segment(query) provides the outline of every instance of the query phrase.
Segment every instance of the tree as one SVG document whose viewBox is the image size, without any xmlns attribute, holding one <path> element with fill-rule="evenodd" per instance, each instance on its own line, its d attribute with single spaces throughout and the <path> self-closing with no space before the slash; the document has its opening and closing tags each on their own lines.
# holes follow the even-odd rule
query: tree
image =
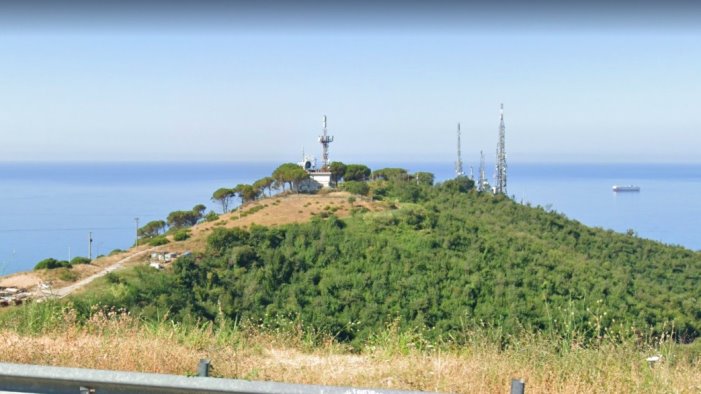
<svg viewBox="0 0 701 394">
<path fill-rule="evenodd" d="M 206 206 L 202 204 L 198 204 L 193 207 L 192 211 L 201 218 L 202 218 L 204 214 L 206 211 Z"/>
<path fill-rule="evenodd" d="M 372 179 L 375 180 L 381 179 L 386 180 L 405 180 L 409 177 L 407 169 L 397 168 L 384 168 L 382 169 L 376 170 L 372 172 Z"/>
<path fill-rule="evenodd" d="M 204 212 L 206 211 L 206 207 L 202 204 L 197 204 L 192 210 L 188 211 L 174 211 L 169 214 L 167 218 L 167 222 L 170 227 L 175 228 L 180 228 L 194 226 L 199 220 L 203 218 Z"/>
<path fill-rule="evenodd" d="M 284 187 L 285 183 L 289 184 L 290 188 L 298 191 L 299 184 L 302 181 L 309 178 L 309 174 L 305 170 L 295 163 L 285 163 L 281 165 L 273 172 L 272 177 L 278 184 L 282 185 L 284 192 Z"/>
<path fill-rule="evenodd" d="M 150 238 L 156 236 L 160 234 L 160 232 L 164 230 L 166 226 L 166 222 L 162 220 L 155 220 L 149 222 L 142 227 L 138 229 L 137 234 L 140 238 Z"/>
<path fill-rule="evenodd" d="M 259 189 L 254 188 L 252 185 L 246 184 L 239 184 L 233 189 L 241 200 L 242 205 L 247 202 L 254 201 L 259 195 L 261 193 Z"/>
<path fill-rule="evenodd" d="M 417 178 L 416 179 L 418 184 L 426 186 L 432 186 L 435 178 L 433 173 L 427 172 L 418 172 L 413 175 Z"/>
<path fill-rule="evenodd" d="M 228 208 L 232 198 L 234 198 L 236 194 L 234 190 L 229 188 L 218 188 L 213 194 L 211 198 L 212 201 L 217 201 L 222 205 L 222 209 L 223 213 L 228 213 Z"/>
<path fill-rule="evenodd" d="M 459 176 L 451 180 L 448 180 L 438 185 L 440 188 L 452 192 L 465 193 L 474 188 L 475 184 L 474 181 L 465 176 Z"/>
<path fill-rule="evenodd" d="M 272 176 L 268 176 L 258 180 L 253 183 L 253 187 L 262 191 L 265 189 L 268 189 L 268 195 L 271 196 L 272 194 L 272 189 L 274 182 L 275 184 L 275 180 Z"/>
<path fill-rule="evenodd" d="M 346 171 L 346 167 L 347 167 L 344 163 L 335 161 L 329 165 L 329 169 L 331 173 L 332 182 L 337 183 L 344 177 Z"/>
<path fill-rule="evenodd" d="M 344 176 L 344 181 L 366 181 L 371 173 L 370 168 L 364 165 L 358 164 L 348 164 L 346 168 Z"/>
</svg>

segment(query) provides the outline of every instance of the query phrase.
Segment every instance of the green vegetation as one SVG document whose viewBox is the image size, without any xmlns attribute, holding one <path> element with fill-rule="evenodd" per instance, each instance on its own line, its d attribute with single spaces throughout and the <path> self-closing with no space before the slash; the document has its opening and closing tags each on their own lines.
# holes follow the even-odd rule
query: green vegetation
<svg viewBox="0 0 701 394">
<path fill-rule="evenodd" d="M 68 282 L 72 282 L 78 279 L 78 274 L 69 268 L 63 267 L 65 268 L 60 268 L 58 271 L 58 278 L 61 280 Z"/>
<path fill-rule="evenodd" d="M 275 180 L 272 176 L 268 176 L 254 182 L 252 186 L 257 190 L 258 190 L 262 193 L 266 188 L 268 191 L 268 196 L 272 196 L 272 191 Z"/>
<path fill-rule="evenodd" d="M 175 211 L 170 213 L 167 218 L 167 222 L 168 226 L 172 229 L 177 229 L 194 226 L 198 222 L 202 219 L 206 208 L 203 204 L 197 204 L 192 210 L 188 211 Z"/>
<path fill-rule="evenodd" d="M 34 270 L 46 269 L 69 268 L 71 267 L 71 263 L 67 261 L 63 260 L 60 261 L 56 259 L 52 258 L 48 258 L 43 260 L 42 260 L 35 265 Z"/>
<path fill-rule="evenodd" d="M 245 204 L 246 202 L 250 202 L 255 200 L 261 195 L 261 190 L 257 189 L 251 185 L 245 184 L 239 184 L 232 190 L 237 194 L 241 200 L 241 205 Z"/>
<path fill-rule="evenodd" d="M 349 164 L 345 166 L 345 171 L 343 177 L 344 181 L 365 181 L 370 177 L 371 171 L 367 166 L 360 164 Z"/>
<path fill-rule="evenodd" d="M 272 177 L 277 185 L 281 186 L 284 192 L 286 183 L 291 190 L 298 190 L 300 182 L 309 178 L 308 173 L 300 166 L 294 163 L 284 163 L 274 170 Z"/>
<path fill-rule="evenodd" d="M 208 222 L 212 222 L 218 220 L 220 216 L 213 211 L 211 211 L 204 216 L 204 220 Z"/>
<path fill-rule="evenodd" d="M 154 246 L 159 246 L 164 245 L 169 243 L 169 241 L 166 237 L 161 235 L 161 236 L 156 237 L 152 238 L 149 242 L 149 245 Z"/>
<path fill-rule="evenodd" d="M 347 191 L 351 193 L 364 196 L 368 194 L 370 189 L 366 182 L 356 181 L 345 181 L 342 185 L 342 190 Z"/>
<path fill-rule="evenodd" d="M 212 201 L 221 203 L 223 213 L 227 213 L 229 210 L 229 205 L 232 199 L 236 196 L 236 192 L 230 188 L 225 188 L 223 187 L 216 190 L 213 194 L 211 198 Z"/>
<path fill-rule="evenodd" d="M 335 161 L 329 164 L 329 170 L 331 173 L 332 182 L 335 184 L 339 182 L 344 176 L 346 171 L 346 166 L 344 163 Z"/>
<path fill-rule="evenodd" d="M 155 220 L 149 222 L 142 227 L 138 229 L 137 234 L 140 238 L 147 238 L 145 239 L 151 238 L 157 236 L 162 233 L 165 229 L 167 225 L 165 221 L 161 220 Z"/>
<path fill-rule="evenodd" d="M 188 229 L 180 229 L 173 234 L 173 239 L 176 241 L 182 241 L 186 240 L 190 238 L 190 230 Z"/>
<path fill-rule="evenodd" d="M 70 264 L 72 265 L 85 264 L 89 264 L 93 261 L 90 259 L 86 257 L 78 256 L 71 259 Z"/>
<path fill-rule="evenodd" d="M 97 299 L 101 304 L 124 307 L 154 319 L 167 311 L 170 317 L 182 321 L 225 319 L 276 324 L 282 320 L 295 322 L 311 332 L 322 332 L 360 347 L 389 324 L 396 324 L 399 332 L 420 332 L 428 341 L 468 341 L 460 334 L 482 325 L 497 328 L 503 345 L 526 333 L 541 332 L 563 339 L 563 347 L 575 342 L 586 345 L 603 337 L 623 339 L 671 332 L 679 341 L 689 341 L 701 333 L 701 299 L 697 285 L 701 274 L 701 254 L 623 234 L 589 228 L 559 214 L 519 204 L 502 195 L 475 192 L 472 180 L 462 177 L 432 186 L 432 175 L 386 171 L 367 184 L 373 198 L 386 200 L 391 210 L 354 215 L 342 220 L 325 209 L 308 223 L 269 228 L 254 225 L 249 230 L 216 228 L 209 237 L 207 251 L 201 255 L 177 259 L 171 272 L 139 270 L 111 285 Z"/>
</svg>

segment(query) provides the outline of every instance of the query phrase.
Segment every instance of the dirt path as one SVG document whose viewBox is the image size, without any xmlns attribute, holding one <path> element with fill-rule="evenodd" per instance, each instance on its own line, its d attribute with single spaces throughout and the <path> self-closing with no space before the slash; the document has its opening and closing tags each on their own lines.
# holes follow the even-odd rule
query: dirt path
<svg viewBox="0 0 701 394">
<path fill-rule="evenodd" d="M 129 261 L 147 254 L 157 249 L 157 247 L 153 247 L 145 250 L 134 253 L 121 259 L 115 263 L 106 267 L 102 270 L 94 274 L 80 280 L 70 285 L 56 289 L 38 289 L 37 291 L 38 295 L 52 297 L 63 298 L 90 283 L 94 280 L 120 268 Z"/>
</svg>

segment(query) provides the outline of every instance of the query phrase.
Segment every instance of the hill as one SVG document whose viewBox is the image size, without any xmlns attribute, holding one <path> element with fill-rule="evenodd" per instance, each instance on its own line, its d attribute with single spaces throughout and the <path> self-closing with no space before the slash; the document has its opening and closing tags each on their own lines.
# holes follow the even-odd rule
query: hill
<svg viewBox="0 0 701 394">
<path fill-rule="evenodd" d="M 639 337 L 672 333 L 681 341 L 691 341 L 701 333 L 701 295 L 697 285 L 701 274 L 701 257 L 698 253 L 624 234 L 587 227 L 558 213 L 519 204 L 503 196 L 474 192 L 469 182 L 450 181 L 437 185 L 415 183 L 412 178 L 402 177 L 371 182 L 371 193 L 384 201 L 389 210 L 369 213 L 366 206 L 346 199 L 336 213 L 354 213 L 344 219 L 332 214 L 333 208 L 318 209 L 316 215 L 304 214 L 312 220 L 271 227 L 255 225 L 251 217 L 245 230 L 233 222 L 215 223 L 194 232 L 212 230 L 200 252 L 177 260 L 172 270 L 164 274 L 143 269 L 130 275 L 112 275 L 106 287 L 92 299 L 75 302 L 98 303 L 125 308 L 154 318 L 166 310 L 171 318 L 182 321 L 225 319 L 279 324 L 283 321 L 296 321 L 306 329 L 332 334 L 337 339 L 360 345 L 391 323 L 403 330 L 420 330 L 431 340 L 458 339 L 476 325 L 498 327 L 504 338 L 524 332 L 551 332 L 588 341 L 604 336 Z M 319 206 L 312 197 L 289 197 L 277 200 L 287 206 Z M 276 218 L 270 212 L 256 217 L 255 224 Z M 257 214 L 273 208 L 271 202 L 258 202 L 267 206 Z"/>
<path fill-rule="evenodd" d="M 239 210 L 221 215 L 216 221 L 200 223 L 190 228 L 191 237 L 183 242 L 174 242 L 158 247 L 151 247 L 147 244 L 138 246 L 125 251 L 118 251 L 107 256 L 101 256 L 89 263 L 68 268 L 22 272 L 0 277 L 0 287 L 13 287 L 31 290 L 38 297 L 58 291 L 86 279 L 99 277 L 103 274 L 121 266 L 143 265 L 149 259 L 141 253 L 147 250 L 154 252 L 183 252 L 188 251 L 203 252 L 206 245 L 206 238 L 214 228 L 230 228 L 237 227 L 246 228 L 255 224 L 270 226 L 277 226 L 292 223 L 306 222 L 312 217 L 323 212 L 332 212 L 339 217 L 350 216 L 351 204 L 347 201 L 351 193 L 339 191 L 314 195 L 296 194 L 284 194 L 247 203 Z M 384 209 L 383 205 L 368 199 L 358 198 L 354 205 L 357 209 L 361 208 L 370 211 L 376 211 Z M 39 286 L 44 283 L 52 284 L 51 291 L 43 291 Z M 169 234 L 168 239 L 173 242 L 173 236 Z"/>
<path fill-rule="evenodd" d="M 476 192 L 465 178 L 433 185 L 428 176 L 406 176 L 400 171 L 387 171 L 368 185 L 371 198 L 335 193 L 316 195 L 285 195 L 251 202 L 238 211 L 190 228 L 191 238 L 155 247 L 144 245 L 80 269 L 103 269 L 144 250 L 194 250 L 159 272 L 140 262 L 129 262 L 126 269 L 108 273 L 68 300 L 34 303 L 0 311 L 0 353 L 3 361 L 123 370 L 191 374 L 198 358 L 212 359 L 215 376 L 320 384 L 330 384 L 467 393 L 507 391 L 512 378 L 526 378 L 528 393 L 567 392 L 696 392 L 700 386 L 701 341 L 686 345 L 699 334 L 699 254 L 688 250 L 585 226 L 542 208 L 520 205 L 505 197 Z M 653 353 L 662 356 L 654 368 L 644 360 Z"/>
</svg>

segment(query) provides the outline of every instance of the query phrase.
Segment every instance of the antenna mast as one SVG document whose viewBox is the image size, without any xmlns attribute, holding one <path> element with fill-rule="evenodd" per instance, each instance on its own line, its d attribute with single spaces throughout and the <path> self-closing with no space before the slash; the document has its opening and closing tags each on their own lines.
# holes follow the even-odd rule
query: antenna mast
<svg viewBox="0 0 701 394">
<path fill-rule="evenodd" d="M 488 183 L 486 179 L 485 170 L 485 160 L 484 156 L 483 151 L 480 151 L 480 156 L 479 177 L 477 187 L 478 192 L 479 191 L 483 191 Z"/>
<path fill-rule="evenodd" d="M 319 136 L 319 141 L 322 145 L 323 149 L 322 162 L 322 166 L 321 171 L 328 171 L 328 163 L 329 165 L 328 156 L 328 152 L 329 144 L 334 140 L 333 136 L 327 135 L 327 119 L 326 115 L 323 115 L 323 135 Z"/>
<path fill-rule="evenodd" d="M 497 156 L 495 188 L 495 193 L 503 194 L 507 194 L 507 168 L 505 146 L 505 129 L 503 109 L 503 104 L 501 104 L 500 112 L 499 141 L 497 147 Z"/>
<path fill-rule="evenodd" d="M 461 134 L 460 123 L 458 123 L 457 126 L 457 160 L 455 164 L 455 167 L 456 177 L 459 177 L 464 175 L 463 167 L 463 163 L 461 157 Z"/>
</svg>

